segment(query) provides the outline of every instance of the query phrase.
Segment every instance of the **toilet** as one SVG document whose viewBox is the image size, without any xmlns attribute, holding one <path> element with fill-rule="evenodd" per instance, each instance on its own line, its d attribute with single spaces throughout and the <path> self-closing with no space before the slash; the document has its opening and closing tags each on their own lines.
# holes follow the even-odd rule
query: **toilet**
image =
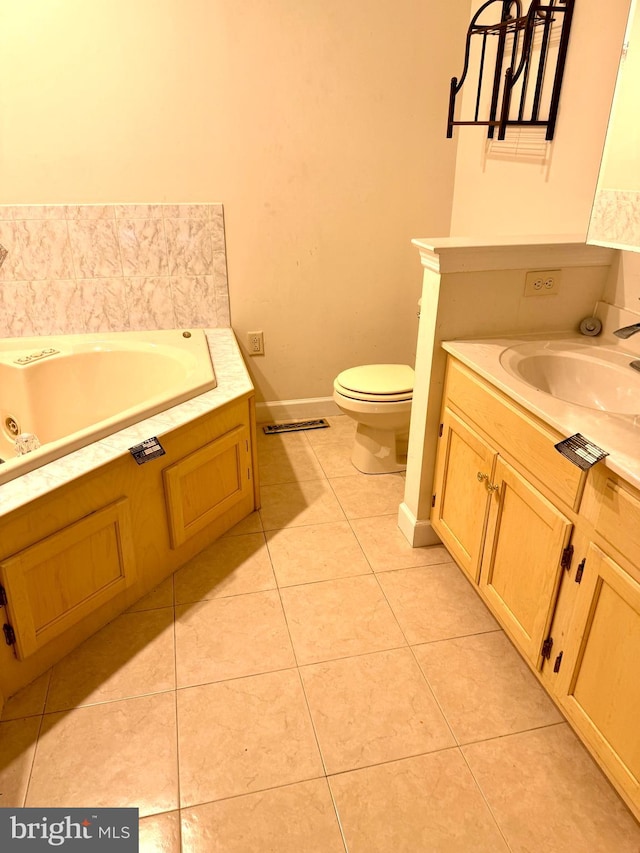
<svg viewBox="0 0 640 853">
<path fill-rule="evenodd" d="M 360 471 L 367 474 L 391 473 L 405 470 L 409 426 L 413 391 L 414 371 L 408 364 L 369 364 L 350 368 L 340 373 L 334 381 L 333 399 L 342 411 L 358 423 L 351 458 L 353 465 Z"/>
</svg>

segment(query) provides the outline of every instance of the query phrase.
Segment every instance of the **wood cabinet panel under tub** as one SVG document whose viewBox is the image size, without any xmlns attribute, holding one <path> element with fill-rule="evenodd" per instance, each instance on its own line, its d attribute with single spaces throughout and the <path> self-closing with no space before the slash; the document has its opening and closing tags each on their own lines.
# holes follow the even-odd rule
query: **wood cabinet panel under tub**
<svg viewBox="0 0 640 853">
<path fill-rule="evenodd" d="M 5 624 L 6 643 L 15 643 L 16 656 L 21 660 L 29 656 L 82 620 L 88 614 L 132 584 L 136 578 L 136 567 L 129 511 L 129 501 L 124 497 L 61 529 L 0 562 L 0 578 L 4 591 L 3 598 L 9 622 Z"/>
<path fill-rule="evenodd" d="M 164 469 L 163 477 L 172 548 L 176 548 L 250 494 L 253 488 L 251 474 L 250 431 L 246 425 L 240 425 Z"/>
</svg>

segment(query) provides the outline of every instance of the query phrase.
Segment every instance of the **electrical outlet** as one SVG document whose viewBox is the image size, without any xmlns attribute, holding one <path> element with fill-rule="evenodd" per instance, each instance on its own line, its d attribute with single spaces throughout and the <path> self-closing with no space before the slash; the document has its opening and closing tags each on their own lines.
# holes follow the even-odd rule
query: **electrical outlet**
<svg viewBox="0 0 640 853">
<path fill-rule="evenodd" d="M 263 331 L 247 332 L 247 341 L 249 353 L 250 356 L 260 355 L 264 355 L 264 335 Z"/>
<path fill-rule="evenodd" d="M 539 271 L 531 271 L 526 273 L 525 281 L 524 296 L 543 296 L 556 295 L 559 291 L 560 286 L 561 270 L 543 270 Z"/>
</svg>

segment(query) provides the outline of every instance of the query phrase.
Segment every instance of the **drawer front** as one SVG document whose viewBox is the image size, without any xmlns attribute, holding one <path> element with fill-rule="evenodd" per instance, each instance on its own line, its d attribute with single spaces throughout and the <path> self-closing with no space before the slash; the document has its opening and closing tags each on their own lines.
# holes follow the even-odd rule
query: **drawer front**
<svg viewBox="0 0 640 853">
<path fill-rule="evenodd" d="M 558 452 L 553 445 L 564 438 L 537 421 L 499 391 L 455 360 L 449 358 L 445 394 L 450 404 L 454 405 L 508 455 L 516 466 L 526 471 L 532 481 L 544 492 L 548 492 L 562 500 L 570 507 L 577 510 L 584 480 L 584 473 Z"/>
</svg>

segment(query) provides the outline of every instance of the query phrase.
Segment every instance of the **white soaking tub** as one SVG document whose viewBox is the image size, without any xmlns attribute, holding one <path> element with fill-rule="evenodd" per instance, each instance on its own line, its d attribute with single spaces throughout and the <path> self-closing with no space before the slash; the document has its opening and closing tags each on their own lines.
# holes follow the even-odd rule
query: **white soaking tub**
<svg viewBox="0 0 640 853">
<path fill-rule="evenodd" d="M 0 485 L 23 474 L 215 387 L 216 379 L 204 330 L 197 329 L 114 333 L 5 339 L 0 341 L 0 459 Z M 36 435 L 41 448 L 17 456 L 15 438 L 24 433 Z"/>
</svg>

